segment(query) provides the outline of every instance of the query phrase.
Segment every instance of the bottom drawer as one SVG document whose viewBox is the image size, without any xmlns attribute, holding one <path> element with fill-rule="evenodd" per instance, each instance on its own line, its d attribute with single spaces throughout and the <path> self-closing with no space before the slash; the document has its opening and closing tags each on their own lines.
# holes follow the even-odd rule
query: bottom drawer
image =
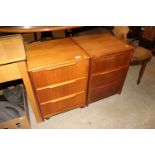
<svg viewBox="0 0 155 155">
<path fill-rule="evenodd" d="M 127 72 L 127 69 L 129 68 L 125 67 L 116 71 L 111 72 L 106 74 L 102 73 L 98 74 L 99 75 L 92 76 L 90 81 L 91 87 L 92 88 L 100 87 L 104 85 L 110 84 L 114 82 L 124 80 Z"/>
<path fill-rule="evenodd" d="M 123 81 L 119 81 L 121 82 L 116 82 L 112 84 L 101 87 L 95 88 L 90 90 L 90 92 L 88 96 L 88 103 L 89 103 L 100 100 L 101 99 L 108 97 L 117 93 L 120 91 L 121 91 L 123 85 Z"/>
<path fill-rule="evenodd" d="M 82 106 L 81 107 L 85 105 L 86 103 L 86 93 L 84 92 L 80 93 L 74 95 L 71 95 L 67 97 L 64 99 L 56 101 L 50 102 L 46 104 L 42 104 L 41 106 L 41 110 L 44 117 L 48 117 L 59 113 L 62 112 L 67 111 L 74 108 L 78 107 Z"/>
</svg>

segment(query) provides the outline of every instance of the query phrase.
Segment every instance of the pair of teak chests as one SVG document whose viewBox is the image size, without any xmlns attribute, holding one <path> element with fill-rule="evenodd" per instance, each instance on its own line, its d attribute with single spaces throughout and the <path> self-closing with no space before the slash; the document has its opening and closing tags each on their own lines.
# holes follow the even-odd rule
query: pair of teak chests
<svg viewBox="0 0 155 155">
<path fill-rule="evenodd" d="M 43 118 L 47 118 L 53 115 L 73 109 L 79 107 L 83 107 L 93 102 L 97 101 L 101 99 L 121 92 L 125 79 L 128 69 L 132 52 L 132 47 L 125 43 L 115 38 L 111 34 L 105 33 L 89 35 L 54 40 L 34 43 L 26 45 L 27 63 L 28 70 L 32 84 L 35 96 Z"/>
</svg>

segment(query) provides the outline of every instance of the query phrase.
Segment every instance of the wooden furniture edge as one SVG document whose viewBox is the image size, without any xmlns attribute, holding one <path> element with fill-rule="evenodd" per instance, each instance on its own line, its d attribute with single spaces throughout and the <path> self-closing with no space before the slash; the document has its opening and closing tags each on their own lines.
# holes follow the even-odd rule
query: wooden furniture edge
<svg viewBox="0 0 155 155">
<path fill-rule="evenodd" d="M 35 96 L 33 92 L 33 91 L 30 80 L 27 70 L 26 64 L 24 60 L 23 62 L 18 62 L 18 65 L 21 76 L 23 80 L 23 82 L 25 86 L 30 102 L 30 103 L 32 107 L 32 109 L 34 113 L 36 119 L 38 123 L 43 121 L 43 117 L 41 115 L 40 108 L 39 110 L 38 103 L 36 101 Z"/>
</svg>

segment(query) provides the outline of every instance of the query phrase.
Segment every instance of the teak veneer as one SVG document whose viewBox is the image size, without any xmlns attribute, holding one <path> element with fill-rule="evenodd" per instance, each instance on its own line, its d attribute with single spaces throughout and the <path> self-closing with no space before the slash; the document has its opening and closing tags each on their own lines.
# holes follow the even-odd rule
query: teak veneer
<svg viewBox="0 0 155 155">
<path fill-rule="evenodd" d="M 27 57 L 27 64 L 29 73 L 35 94 L 43 117 L 46 118 L 62 112 L 67 111 L 79 107 L 83 107 L 86 105 L 87 85 L 88 78 L 89 62 L 89 57 L 86 52 L 76 45 L 70 38 L 65 38 L 67 39 L 62 39 L 40 42 L 26 45 Z"/>
<path fill-rule="evenodd" d="M 81 36 L 77 36 L 72 38 L 74 42 L 78 45 L 85 51 L 86 51 L 91 58 L 90 63 L 89 74 L 88 95 L 88 103 L 91 103 L 103 98 L 108 97 L 117 93 L 120 93 L 122 89 L 128 69 L 131 57 L 132 51 L 132 47 L 125 43 L 115 38 L 110 34 L 106 33 L 100 34 Z"/>
</svg>

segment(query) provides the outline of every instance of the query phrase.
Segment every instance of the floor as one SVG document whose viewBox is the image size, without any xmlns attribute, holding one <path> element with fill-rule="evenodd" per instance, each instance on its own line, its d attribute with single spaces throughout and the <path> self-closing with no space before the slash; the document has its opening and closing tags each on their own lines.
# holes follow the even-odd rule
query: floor
<svg viewBox="0 0 155 155">
<path fill-rule="evenodd" d="M 140 129 L 155 128 L 155 67 L 155 57 L 153 57 L 151 61 L 147 66 L 144 75 L 140 84 L 139 85 L 135 84 L 138 77 L 140 66 L 130 66 L 124 86 L 121 95 L 115 95 L 105 99 L 103 99 L 90 105 L 87 107 L 82 109 L 80 108 L 73 110 L 54 116 L 42 123 L 37 124 L 33 115 L 32 110 L 30 110 L 31 126 L 36 129 L 40 128 L 41 129 L 80 129 L 129 129 L 136 128 Z"/>
</svg>

